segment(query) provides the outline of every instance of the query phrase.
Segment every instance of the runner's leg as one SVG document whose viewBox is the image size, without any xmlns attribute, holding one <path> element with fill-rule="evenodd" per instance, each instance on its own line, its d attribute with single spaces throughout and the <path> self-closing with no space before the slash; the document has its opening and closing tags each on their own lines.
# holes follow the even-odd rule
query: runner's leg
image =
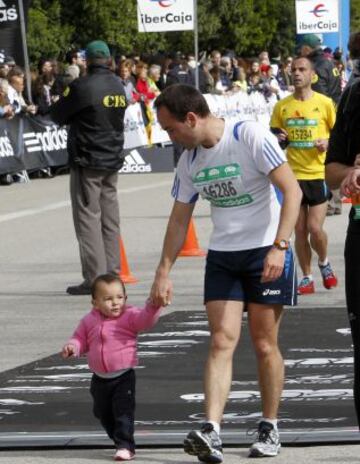
<svg viewBox="0 0 360 464">
<path fill-rule="evenodd" d="M 211 301 L 206 304 L 207 313 L 211 335 L 210 346 L 205 372 L 204 380 L 205 400 L 205 410 L 207 420 L 213 421 L 220 423 L 231 386 L 232 374 L 232 362 L 234 352 L 240 338 L 242 314 L 244 306 L 242 302 L 234 301 Z"/>
<path fill-rule="evenodd" d="M 249 303 L 248 308 L 248 318 L 249 328 L 257 359 L 259 389 L 261 394 L 263 417 L 276 420 L 284 381 L 284 362 L 278 344 L 278 336 L 279 328 L 282 316 L 282 305 L 269 305 Z"/>
<path fill-rule="evenodd" d="M 317 254 L 321 263 L 325 260 L 327 256 L 327 248 L 328 242 L 327 235 L 323 228 L 327 210 L 327 202 L 314 206 L 309 207 L 308 215 L 307 220 L 307 228 L 309 232 L 310 236 L 310 243 L 312 248 Z"/>
<path fill-rule="evenodd" d="M 303 275 L 307 276 L 311 274 L 311 249 L 308 237 L 309 237 L 309 232 L 307 227 L 308 211 L 308 205 L 301 205 L 300 211 L 298 219 L 295 228 L 295 248 L 298 259 L 299 265 L 302 271 Z"/>
</svg>

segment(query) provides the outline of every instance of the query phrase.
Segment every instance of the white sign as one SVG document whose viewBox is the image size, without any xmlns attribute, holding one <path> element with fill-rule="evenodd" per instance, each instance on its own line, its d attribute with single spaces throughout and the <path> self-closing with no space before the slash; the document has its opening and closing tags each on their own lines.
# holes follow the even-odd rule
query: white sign
<svg viewBox="0 0 360 464">
<path fill-rule="evenodd" d="M 297 34 L 318 33 L 333 33 L 339 31 L 339 4 L 338 0 L 296 0 L 296 14 Z"/>
<path fill-rule="evenodd" d="M 138 12 L 138 28 L 139 32 L 154 32 L 173 31 L 194 30 L 194 0 L 138 0 L 137 8 Z"/>
</svg>

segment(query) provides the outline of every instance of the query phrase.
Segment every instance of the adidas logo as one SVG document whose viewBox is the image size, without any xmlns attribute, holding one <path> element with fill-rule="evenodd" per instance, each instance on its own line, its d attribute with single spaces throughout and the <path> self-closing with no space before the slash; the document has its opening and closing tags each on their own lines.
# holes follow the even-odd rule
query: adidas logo
<svg viewBox="0 0 360 464">
<path fill-rule="evenodd" d="M 52 126 L 50 127 L 46 127 L 46 132 L 28 132 L 23 134 L 24 143 L 28 153 L 43 151 L 55 151 L 59 150 L 66 149 L 67 143 L 67 132 L 65 128 L 60 128 L 56 126 Z"/>
<path fill-rule="evenodd" d="M 7 8 L 7 6 L 3 0 L 0 0 L 0 23 L 5 22 L 12 21 L 16 21 L 18 18 L 18 14 L 16 9 L 14 5 L 10 8 Z"/>
<path fill-rule="evenodd" d="M 137 150 L 133 150 L 125 156 L 125 161 L 123 167 L 118 171 L 121 173 L 145 173 L 152 172 L 151 164 L 147 164 L 141 156 Z"/>
</svg>

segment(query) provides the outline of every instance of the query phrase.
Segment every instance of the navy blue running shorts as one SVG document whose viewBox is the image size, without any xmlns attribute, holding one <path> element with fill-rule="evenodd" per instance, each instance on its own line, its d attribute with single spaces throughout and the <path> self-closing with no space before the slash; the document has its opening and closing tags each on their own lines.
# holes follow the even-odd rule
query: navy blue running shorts
<svg viewBox="0 0 360 464">
<path fill-rule="evenodd" d="M 323 179 L 317 179 L 315 180 L 298 180 L 299 185 L 302 191 L 303 195 L 301 205 L 307 205 L 310 207 L 316 206 L 324 203 L 331 199 L 331 193 Z"/>
<path fill-rule="evenodd" d="M 268 246 L 249 250 L 237 251 L 221 251 L 209 250 L 206 261 L 204 297 L 204 303 L 211 301 L 222 300 L 227 301 L 229 300 L 263 304 L 274 304 L 295 306 L 297 303 L 297 283 L 296 270 L 293 253 L 290 247 L 286 252 L 284 269 L 280 278 L 275 281 L 263 283 L 261 281 L 264 259 L 271 246 Z"/>
</svg>

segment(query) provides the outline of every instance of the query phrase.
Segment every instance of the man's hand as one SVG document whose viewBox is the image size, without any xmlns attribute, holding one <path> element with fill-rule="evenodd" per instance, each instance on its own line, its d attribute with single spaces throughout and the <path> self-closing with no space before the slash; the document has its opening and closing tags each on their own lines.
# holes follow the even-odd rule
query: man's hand
<svg viewBox="0 0 360 464">
<path fill-rule="evenodd" d="M 76 354 L 75 346 L 71 344 L 66 344 L 62 349 L 62 356 L 64 359 L 68 358 L 72 356 L 75 356 Z"/>
<path fill-rule="evenodd" d="M 173 293 L 173 288 L 171 280 L 167 277 L 157 273 L 152 286 L 150 294 L 150 299 L 153 304 L 157 306 L 166 306 L 171 304 Z"/>
<path fill-rule="evenodd" d="M 275 135 L 277 138 L 280 144 L 281 141 L 282 142 L 286 141 L 288 137 L 288 134 L 286 130 L 282 128 L 278 128 L 277 130 L 277 134 L 276 132 Z"/>
<path fill-rule="evenodd" d="M 318 139 L 314 141 L 314 145 L 320 153 L 326 152 L 328 147 L 328 139 Z"/>
<path fill-rule="evenodd" d="M 267 254 L 264 261 L 264 265 L 261 280 L 261 282 L 271 282 L 277 280 L 282 274 L 284 266 L 285 256 L 286 251 L 272 247 Z"/>
<path fill-rule="evenodd" d="M 352 168 L 343 180 L 340 186 L 340 193 L 347 197 L 351 197 L 352 195 L 359 194 L 360 192 L 360 166 Z"/>
</svg>

